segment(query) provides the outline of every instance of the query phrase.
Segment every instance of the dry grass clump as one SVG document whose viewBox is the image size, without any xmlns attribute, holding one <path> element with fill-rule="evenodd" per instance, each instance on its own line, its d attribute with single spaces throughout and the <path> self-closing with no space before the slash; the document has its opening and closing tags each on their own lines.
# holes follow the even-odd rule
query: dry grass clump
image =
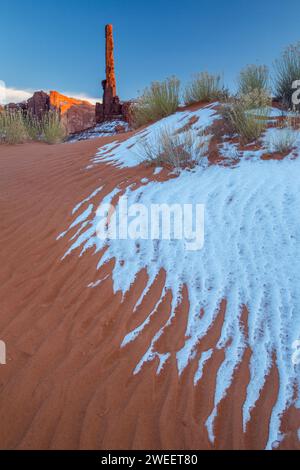
<svg viewBox="0 0 300 470">
<path fill-rule="evenodd" d="M 221 82 L 221 75 L 213 75 L 206 72 L 202 72 L 194 76 L 193 80 L 186 88 L 184 95 L 184 101 L 186 105 L 188 105 L 199 102 L 203 101 L 207 102 L 211 102 L 224 99 L 228 96 L 228 92 L 223 86 Z"/>
<path fill-rule="evenodd" d="M 20 144 L 30 140 L 37 141 L 43 141 L 51 144 L 62 142 L 66 136 L 66 130 L 61 122 L 59 113 L 55 111 L 50 111 L 44 114 L 42 118 L 40 119 L 30 114 L 26 114 L 21 110 L 2 110 L 0 113 L 0 143 L 13 144 Z"/>
<path fill-rule="evenodd" d="M 66 130 L 62 123 L 60 118 L 60 114 L 56 111 L 50 111 L 44 114 L 41 120 L 41 139 L 45 142 L 50 144 L 54 144 L 62 142 L 66 136 Z"/>
<path fill-rule="evenodd" d="M 256 90 L 262 90 L 268 93 L 269 79 L 269 72 L 267 66 L 263 65 L 260 66 L 256 65 L 249 65 L 242 69 L 239 75 L 238 82 L 238 89 L 239 95 L 244 95 L 252 92 Z"/>
<path fill-rule="evenodd" d="M 168 128 L 164 128 L 155 135 L 154 140 L 150 141 L 146 139 L 142 139 L 140 143 L 143 155 L 149 163 L 160 165 L 166 165 L 175 168 L 179 168 L 190 167 L 200 162 L 207 152 L 208 148 L 208 137 L 203 134 L 198 134 L 192 130 L 180 133 L 177 132 Z"/>
<path fill-rule="evenodd" d="M 265 130 L 267 126 L 267 122 L 265 110 L 263 108 L 255 111 L 255 113 L 250 112 L 249 110 L 241 100 L 236 99 L 231 102 L 226 104 L 221 110 L 221 114 L 225 122 L 229 134 L 238 134 L 239 137 L 242 144 L 250 143 L 258 140 L 261 135 Z"/>
<path fill-rule="evenodd" d="M 23 115 L 23 119 L 24 123 L 27 133 L 27 140 L 37 141 L 41 140 L 41 136 L 42 130 L 41 121 L 35 116 L 29 113 L 25 114 L 27 115 Z"/>
<path fill-rule="evenodd" d="M 149 88 L 146 88 L 142 96 L 137 101 L 133 107 L 132 114 L 132 118 L 134 127 L 138 127 L 163 118 L 173 114 L 178 108 L 180 101 L 180 81 L 175 77 L 171 77 L 161 82 L 152 82 Z"/>
<path fill-rule="evenodd" d="M 253 109 L 266 107 L 270 106 L 272 102 L 269 89 L 269 72 L 266 66 L 249 65 L 240 72 L 238 79 L 238 96 L 247 110 L 248 109 Z"/>
<path fill-rule="evenodd" d="M 271 106 L 272 105 L 272 101 L 271 96 L 264 90 L 260 89 L 256 89 L 246 94 L 241 95 L 240 94 L 239 99 L 245 109 L 254 109 L 267 108 Z"/>
<path fill-rule="evenodd" d="M 295 146 L 296 143 L 299 138 L 299 133 L 298 129 L 294 129 L 294 125 L 293 118 L 287 117 L 285 120 L 280 122 L 279 126 L 275 129 L 273 131 L 268 139 L 266 143 L 269 150 L 272 152 L 285 154 L 291 152 Z"/>
<path fill-rule="evenodd" d="M 2 143 L 13 144 L 22 143 L 28 140 L 28 134 L 23 115 L 22 111 L 17 110 L 13 111 L 4 110 L 0 112 L 0 142 Z"/>
</svg>

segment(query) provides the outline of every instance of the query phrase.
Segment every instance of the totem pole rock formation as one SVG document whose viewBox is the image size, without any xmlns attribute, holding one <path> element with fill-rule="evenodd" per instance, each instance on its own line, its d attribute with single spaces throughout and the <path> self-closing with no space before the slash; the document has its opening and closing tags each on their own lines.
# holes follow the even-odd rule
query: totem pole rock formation
<svg viewBox="0 0 300 470">
<path fill-rule="evenodd" d="M 106 45 L 106 80 L 105 87 L 108 92 L 111 93 L 112 97 L 116 97 L 116 83 L 114 63 L 114 48 L 113 33 L 113 29 L 112 25 L 107 25 L 105 29 Z"/>
<path fill-rule="evenodd" d="M 123 106 L 120 102 L 119 98 L 116 93 L 116 82 L 114 62 L 114 51 L 113 30 L 113 26 L 109 23 L 105 28 L 106 52 L 106 79 L 102 81 L 103 93 L 103 103 L 96 103 L 96 122 L 98 123 L 102 122 L 106 120 L 111 120 L 117 118 L 124 118 L 123 113 Z"/>
</svg>

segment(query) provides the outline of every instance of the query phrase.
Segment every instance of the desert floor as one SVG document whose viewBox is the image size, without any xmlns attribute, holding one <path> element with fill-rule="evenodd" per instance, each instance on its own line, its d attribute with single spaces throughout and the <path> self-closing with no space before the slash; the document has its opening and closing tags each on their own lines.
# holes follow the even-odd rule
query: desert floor
<svg viewBox="0 0 300 470">
<path fill-rule="evenodd" d="M 133 371 L 154 333 L 167 319 L 171 306 L 171 295 L 167 295 L 155 314 L 149 327 L 137 340 L 121 350 L 120 345 L 126 333 L 137 325 L 132 310 L 146 284 L 147 276 L 143 270 L 123 301 L 120 293 L 114 294 L 111 276 L 112 262 L 97 271 L 97 259 L 86 253 L 80 258 L 76 255 L 61 259 L 69 247 L 66 238 L 55 240 L 71 223 L 74 205 L 85 198 L 98 186 L 104 183 L 107 193 L 117 185 L 125 186 L 142 177 L 151 177 L 153 170 L 142 165 L 134 168 L 118 169 L 109 164 L 101 163 L 92 171 L 85 170 L 98 147 L 114 138 L 102 138 L 91 141 L 60 145 L 30 144 L 0 147 L 0 338 L 7 344 L 7 365 L 0 366 L 0 449 L 228 449 L 264 449 L 268 438 L 269 418 L 277 396 L 278 376 L 275 365 L 268 377 L 245 434 L 242 428 L 242 408 L 249 376 L 250 351 L 246 351 L 227 394 L 219 406 L 215 429 L 216 439 L 213 446 L 209 441 L 205 423 L 212 410 L 217 371 L 224 358 L 224 351 L 217 351 L 204 367 L 202 382 L 193 387 L 196 362 L 179 377 L 174 356 L 160 374 L 156 375 L 157 361 L 150 362 L 135 376 Z M 183 343 L 188 311 L 187 298 L 184 294 L 180 309 L 181 313 L 160 338 L 159 352 L 178 350 Z M 288 434 L 280 448 L 299 448 L 297 433 L 300 415 L 291 408 L 283 418 L 283 429 Z M 161 291 L 165 275 L 162 271 L 140 306 L 139 319 L 153 308 Z M 205 350 L 214 346 L 220 335 L 226 304 L 225 298 L 217 318 L 200 348 Z M 86 287 L 100 278 L 105 279 L 98 290 Z"/>
</svg>

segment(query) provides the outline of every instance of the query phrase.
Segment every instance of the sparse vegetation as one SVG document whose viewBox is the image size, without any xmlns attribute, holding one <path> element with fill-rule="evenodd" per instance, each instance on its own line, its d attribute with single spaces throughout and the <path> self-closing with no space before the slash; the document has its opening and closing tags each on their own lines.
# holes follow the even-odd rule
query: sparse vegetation
<svg viewBox="0 0 300 470">
<path fill-rule="evenodd" d="M 60 119 L 60 114 L 56 111 L 50 111 L 44 114 L 41 121 L 41 131 L 42 129 L 41 138 L 42 140 L 50 144 L 53 144 L 62 142 L 66 136 L 66 131 Z"/>
<path fill-rule="evenodd" d="M 289 109 L 295 109 L 299 110 L 299 107 L 293 106 L 292 100 L 292 96 L 295 91 L 293 87 L 293 82 L 300 80 L 300 41 L 294 45 L 291 45 L 286 48 L 279 59 L 275 61 L 274 91 L 275 91 L 277 98 L 281 99 L 284 106 Z"/>
<path fill-rule="evenodd" d="M 238 91 L 239 95 L 246 95 L 255 91 L 260 90 L 268 92 L 269 80 L 269 72 L 267 66 L 261 65 L 262 66 L 252 65 L 248 65 L 241 71 L 238 80 Z"/>
<path fill-rule="evenodd" d="M 246 94 L 240 95 L 239 98 L 240 101 L 245 108 L 246 109 L 255 109 L 266 108 L 272 105 L 272 100 L 270 96 L 265 90 L 261 89 L 256 89 Z"/>
<path fill-rule="evenodd" d="M 203 134 L 198 134 L 191 130 L 181 133 L 175 132 L 168 128 L 163 128 L 156 136 L 154 141 L 150 142 L 146 139 L 142 139 L 140 143 L 143 155 L 149 163 L 153 163 L 157 165 L 168 165 L 175 168 L 182 168 L 190 166 L 200 162 L 207 152 L 208 146 L 208 138 Z"/>
<path fill-rule="evenodd" d="M 269 88 L 269 72 L 266 66 L 249 65 L 240 72 L 238 80 L 238 97 L 242 102 L 243 106 L 248 109 L 263 108 L 271 105 L 271 98 Z"/>
<path fill-rule="evenodd" d="M 168 116 L 175 112 L 179 106 L 180 98 L 180 81 L 175 77 L 171 77 L 162 82 L 154 82 L 145 90 L 143 94 L 138 100 L 133 109 L 133 122 L 135 127 L 141 126 Z"/>
<path fill-rule="evenodd" d="M 266 143 L 268 148 L 272 152 L 281 153 L 283 154 L 292 151 L 293 147 L 295 146 L 296 142 L 299 138 L 299 131 L 293 129 L 292 119 L 288 118 L 282 122 L 281 121 L 280 127 L 276 129 L 273 129 L 271 134 Z"/>
<path fill-rule="evenodd" d="M 27 116 L 23 115 L 23 119 L 24 123 L 27 133 L 27 140 L 31 140 L 36 141 L 41 140 L 42 131 L 42 127 L 41 120 L 29 113 L 25 114 Z"/>
<path fill-rule="evenodd" d="M 32 115 L 23 113 L 21 110 L 2 110 L 0 113 L 0 143 L 15 144 L 23 143 L 30 140 L 43 141 L 51 144 L 62 142 L 66 135 L 66 131 L 60 120 L 59 114 L 55 111 L 50 111 L 43 116 L 40 120 Z"/>
<path fill-rule="evenodd" d="M 238 135 L 242 144 L 250 143 L 257 140 L 261 135 L 267 126 L 267 122 L 264 109 L 263 108 L 253 113 L 247 108 L 241 100 L 235 100 L 227 104 L 222 108 L 221 113 L 229 133 Z"/>
<path fill-rule="evenodd" d="M 211 102 L 217 100 L 221 100 L 227 97 L 228 93 L 222 85 L 220 75 L 212 75 L 206 72 L 203 72 L 196 75 L 194 79 L 186 88 L 184 95 L 184 99 L 186 106 L 200 101 Z"/>
<path fill-rule="evenodd" d="M 28 133 L 25 124 L 23 115 L 21 111 L 18 110 L 14 111 L 0 111 L 0 142 L 10 144 L 14 144 L 21 143 L 25 142 L 28 138 Z"/>
</svg>

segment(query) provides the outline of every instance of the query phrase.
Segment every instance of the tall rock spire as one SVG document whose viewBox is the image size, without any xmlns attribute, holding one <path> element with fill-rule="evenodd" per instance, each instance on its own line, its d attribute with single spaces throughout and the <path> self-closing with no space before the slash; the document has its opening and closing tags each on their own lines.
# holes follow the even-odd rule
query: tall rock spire
<svg viewBox="0 0 300 470">
<path fill-rule="evenodd" d="M 118 98 L 116 91 L 116 82 L 114 62 L 114 52 L 113 29 L 113 25 L 109 24 L 105 26 L 105 42 L 106 40 L 105 55 L 106 77 L 102 82 L 103 92 L 103 99 L 102 103 L 96 103 L 96 122 L 99 123 L 108 120 L 112 120 L 118 118 L 123 119 L 123 105 Z"/>
<path fill-rule="evenodd" d="M 106 86 L 111 92 L 111 96 L 114 97 L 116 96 L 116 83 L 114 63 L 114 49 L 113 32 L 113 28 L 112 24 L 108 24 L 105 28 L 106 48 Z"/>
</svg>

